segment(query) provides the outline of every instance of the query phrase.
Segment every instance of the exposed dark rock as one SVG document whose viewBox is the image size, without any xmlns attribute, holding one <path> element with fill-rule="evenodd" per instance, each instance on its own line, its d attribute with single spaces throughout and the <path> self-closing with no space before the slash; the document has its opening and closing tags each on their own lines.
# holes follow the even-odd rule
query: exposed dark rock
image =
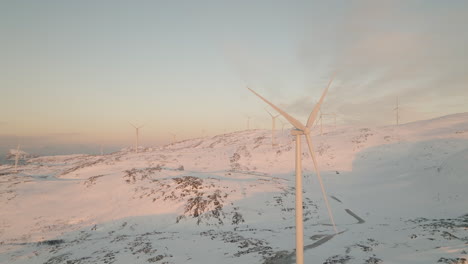
<svg viewBox="0 0 468 264">
<path fill-rule="evenodd" d="M 70 253 L 65 253 L 60 255 L 52 257 L 45 262 L 44 264 L 60 264 L 65 263 L 65 262 L 69 257 L 72 254 Z"/>
<path fill-rule="evenodd" d="M 367 264 L 378 264 L 383 263 L 383 260 L 380 259 L 375 257 L 371 257 L 369 258 L 364 262 Z"/>
<path fill-rule="evenodd" d="M 96 175 L 98 176 L 93 176 L 88 178 L 88 179 L 83 182 L 83 183 L 86 187 L 90 187 L 96 184 L 97 179 L 104 176 L 105 175 Z"/>
<path fill-rule="evenodd" d="M 57 245 L 61 244 L 65 242 L 63 239 L 59 239 L 55 240 L 48 240 L 37 242 L 37 245 Z"/>
<path fill-rule="evenodd" d="M 157 255 L 157 256 L 147 259 L 148 262 L 152 263 L 157 262 L 163 259 L 165 257 L 162 255 Z"/>
<path fill-rule="evenodd" d="M 265 260 L 263 264 L 287 264 L 291 263 L 291 264 L 295 263 L 291 260 L 291 257 L 293 253 L 291 253 L 287 251 L 279 251 L 274 254 L 274 255 L 267 258 Z"/>
<path fill-rule="evenodd" d="M 232 218 L 232 222 L 233 226 L 234 224 L 238 225 L 240 223 L 246 222 L 245 221 L 243 217 L 240 213 L 236 212 L 235 212 Z"/>
<path fill-rule="evenodd" d="M 468 263 L 466 258 L 446 258 L 442 257 L 436 262 L 440 263 L 453 264 L 466 264 Z"/>
<path fill-rule="evenodd" d="M 353 258 L 347 255 L 343 256 L 339 255 L 335 255 L 335 256 L 330 257 L 322 264 L 341 264 L 346 263 Z"/>
</svg>

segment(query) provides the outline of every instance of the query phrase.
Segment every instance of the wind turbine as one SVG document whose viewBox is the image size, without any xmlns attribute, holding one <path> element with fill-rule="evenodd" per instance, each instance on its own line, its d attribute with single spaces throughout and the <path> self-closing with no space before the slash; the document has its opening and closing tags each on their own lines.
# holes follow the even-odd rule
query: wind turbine
<svg viewBox="0 0 468 264">
<path fill-rule="evenodd" d="M 247 116 L 247 130 L 250 130 L 250 121 L 251 117 L 249 116 Z"/>
<path fill-rule="evenodd" d="M 396 111 L 396 125 L 399 126 L 399 102 L 398 97 L 397 95 L 396 102 L 396 108 L 394 108 L 394 111 Z"/>
<path fill-rule="evenodd" d="M 326 193 L 313 150 L 313 146 L 310 137 L 310 129 L 314 122 L 320 109 L 320 107 L 329 88 L 334 78 L 332 77 L 322 95 L 319 101 L 315 106 L 308 119 L 306 125 L 304 125 L 299 121 L 261 96 L 253 90 L 247 87 L 250 91 L 272 107 L 293 125 L 296 129 L 291 130 L 291 134 L 296 136 L 296 154 L 295 160 L 296 182 L 295 186 L 296 192 L 296 200 L 295 205 L 296 215 L 295 219 L 296 223 L 296 264 L 303 264 L 304 260 L 303 253 L 304 246 L 303 241 L 303 211 L 302 188 L 301 139 L 301 135 L 305 136 L 308 146 L 310 154 L 312 158 L 321 189 L 324 201 L 325 201 L 330 219 L 333 225 L 335 233 L 338 233 L 336 227 L 334 220 L 328 201 Z"/>
<path fill-rule="evenodd" d="M 323 120 L 323 116 L 334 116 L 334 126 L 336 130 L 336 113 L 322 113 L 320 110 L 320 131 L 322 136 L 323 132 L 323 124 L 322 126 Z"/>
<path fill-rule="evenodd" d="M 280 116 L 280 114 L 279 114 L 275 116 L 272 114 L 265 108 L 265 111 L 271 116 L 272 120 L 272 146 L 273 146 L 277 145 L 275 141 L 275 128 L 276 118 Z"/>
<path fill-rule="evenodd" d="M 285 123 L 281 118 L 279 119 L 282 125 L 282 135 L 284 132 L 284 128 L 287 123 Z"/>
<path fill-rule="evenodd" d="M 18 143 L 15 156 L 15 173 L 17 173 L 17 167 L 19 159 L 19 154 L 20 144 Z"/>
<path fill-rule="evenodd" d="M 176 134 L 174 133 L 168 133 L 171 134 L 173 138 L 172 143 L 173 145 L 176 141 Z"/>
<path fill-rule="evenodd" d="M 139 137 L 139 129 L 143 127 L 145 125 L 142 125 L 138 127 L 134 125 L 131 123 L 130 123 L 136 130 L 136 138 L 135 149 L 135 153 L 138 153 Z"/>
</svg>

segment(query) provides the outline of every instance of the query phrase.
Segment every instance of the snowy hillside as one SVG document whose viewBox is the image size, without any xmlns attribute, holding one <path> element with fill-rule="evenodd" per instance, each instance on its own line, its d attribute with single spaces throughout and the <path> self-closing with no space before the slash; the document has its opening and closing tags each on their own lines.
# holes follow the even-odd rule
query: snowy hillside
<svg viewBox="0 0 468 264">
<path fill-rule="evenodd" d="M 15 173 L 12 165 L 0 165 L 0 202 L 2 210 L 0 221 L 0 263 L 295 263 L 294 195 L 294 139 L 288 131 L 276 131 L 278 146 L 271 146 L 271 130 L 249 130 L 205 138 L 192 139 L 156 148 L 141 148 L 137 154 L 130 148 L 104 156 L 76 155 L 40 157 L 31 159 Z M 305 261 L 312 263 L 467 263 L 468 255 L 468 112 L 394 127 L 327 127 L 324 136 L 314 129 L 312 137 L 339 234 L 335 235 L 326 211 L 310 157 L 303 141 Z"/>
</svg>

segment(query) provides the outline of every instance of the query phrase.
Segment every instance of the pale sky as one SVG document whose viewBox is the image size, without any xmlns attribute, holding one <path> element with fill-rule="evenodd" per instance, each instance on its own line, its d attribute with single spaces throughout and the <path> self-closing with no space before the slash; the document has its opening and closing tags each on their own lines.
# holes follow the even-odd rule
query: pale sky
<svg viewBox="0 0 468 264">
<path fill-rule="evenodd" d="M 334 71 L 337 75 L 323 106 L 323 112 L 336 113 L 340 124 L 389 125 L 394 123 L 395 100 L 399 95 L 402 123 L 468 111 L 468 15 L 468 1 L 168 1 L 0 1 L 0 149 L 15 147 L 18 141 L 28 147 L 37 149 L 60 145 L 81 146 L 132 146 L 135 132 L 128 122 L 145 125 L 141 130 L 141 145 L 152 146 L 170 142 L 172 132 L 180 139 L 211 135 L 246 129 L 247 116 L 252 116 L 251 128 L 270 128 L 271 120 L 264 110 L 265 104 L 246 89 L 247 85 L 304 122 Z"/>
</svg>

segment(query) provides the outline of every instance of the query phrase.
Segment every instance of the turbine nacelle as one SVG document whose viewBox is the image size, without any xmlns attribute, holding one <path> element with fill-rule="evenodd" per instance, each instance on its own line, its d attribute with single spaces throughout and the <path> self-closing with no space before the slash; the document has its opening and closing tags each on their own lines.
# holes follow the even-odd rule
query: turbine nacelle
<svg viewBox="0 0 468 264">
<path fill-rule="evenodd" d="M 291 130 L 291 135 L 309 135 L 311 132 L 309 128 L 307 127 L 303 128 L 305 129 L 299 129 L 295 128 Z"/>
</svg>

